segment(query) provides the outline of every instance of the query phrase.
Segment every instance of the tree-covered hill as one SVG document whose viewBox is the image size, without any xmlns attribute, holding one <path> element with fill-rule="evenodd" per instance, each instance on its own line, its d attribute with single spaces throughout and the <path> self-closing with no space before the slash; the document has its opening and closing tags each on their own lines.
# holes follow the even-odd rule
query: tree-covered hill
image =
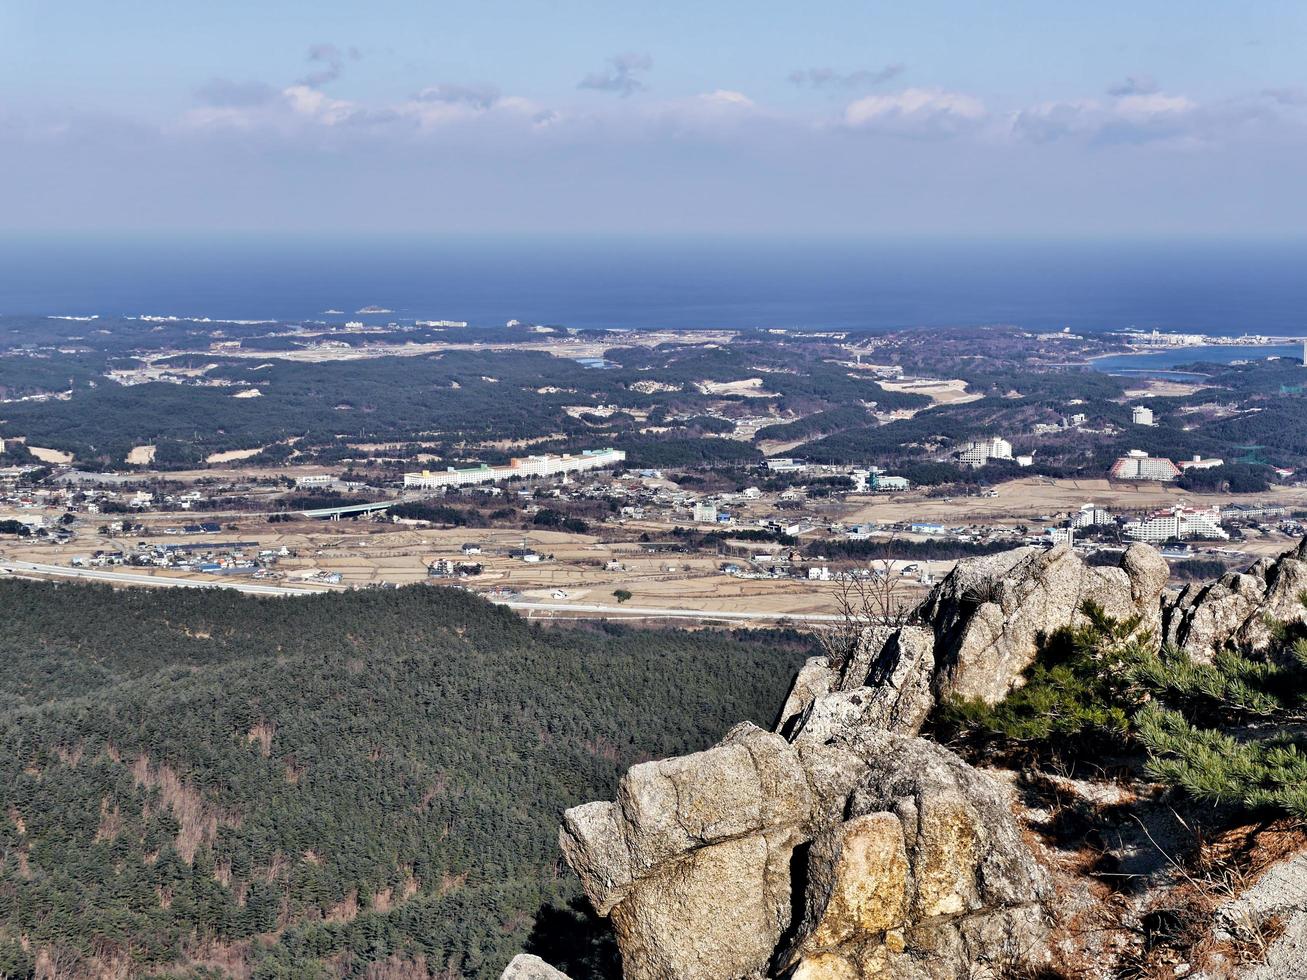
<svg viewBox="0 0 1307 980">
<path fill-rule="evenodd" d="M 524 943 L 541 908 L 564 906 L 576 889 L 557 864 L 555 832 L 561 808 L 612 794 L 617 776 L 635 761 L 705 748 L 739 719 L 768 723 L 804 650 L 794 637 L 588 628 L 542 630 L 467 594 L 425 586 L 276 601 L 217 591 L 126 591 L 8 581 L 0 590 L 0 976 L 27 976 L 59 966 L 70 977 L 118 967 L 118 975 L 491 977 Z"/>
</svg>

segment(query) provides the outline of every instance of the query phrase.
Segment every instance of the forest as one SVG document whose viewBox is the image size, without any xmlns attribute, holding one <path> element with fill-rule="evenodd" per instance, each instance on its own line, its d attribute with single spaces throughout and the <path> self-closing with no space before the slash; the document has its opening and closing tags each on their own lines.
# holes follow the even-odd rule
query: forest
<svg viewBox="0 0 1307 980">
<path fill-rule="evenodd" d="M 364 977 L 376 963 L 408 971 L 405 976 L 496 978 L 511 954 L 530 944 L 540 921 L 573 921 L 577 886 L 558 863 L 555 834 L 562 808 L 613 794 L 617 776 L 634 762 L 706 748 L 739 719 L 769 724 L 795 668 L 811 650 L 799 634 L 644 631 L 621 627 L 541 628 L 461 591 L 420 586 L 280 600 L 242 596 L 226 591 L 151 591 L 4 581 L 0 593 L 6 621 L 0 646 L 0 976 L 34 977 L 38 957 L 79 975 L 110 966 L 130 975 L 215 976 L 238 964 L 256 977 Z"/>
<path fill-rule="evenodd" d="M 31 444 L 71 452 L 81 468 L 119 468 L 132 447 L 152 444 L 156 469 L 190 469 L 219 451 L 260 449 L 250 464 L 317 463 L 399 467 L 421 455 L 424 465 L 498 464 L 512 454 L 505 440 L 529 440 L 536 452 L 571 452 L 603 445 L 622 448 L 633 468 L 730 469 L 759 462 L 767 439 L 793 443 L 787 454 L 820 462 L 927 468 L 907 477 L 918 485 L 940 485 L 984 479 L 934 467 L 969 438 L 1001 434 L 1036 459 L 1031 474 L 1058 476 L 1101 472 L 1130 448 L 1179 460 L 1197 455 L 1224 458 L 1230 466 L 1307 465 L 1307 417 L 1301 364 L 1284 359 L 1234 365 L 1190 365 L 1203 384 L 1190 394 L 1148 399 L 1158 420 L 1154 428 L 1132 425 L 1127 381 L 1092 369 L 1083 357 L 1121 346 L 1106 334 L 1080 338 L 1073 349 L 1010 327 L 903 331 L 852 338 L 874 357 L 909 375 L 960 379 L 977 400 L 934 405 L 922 394 L 887 390 L 850 358 L 848 338 L 819 334 L 740 331 L 729 344 L 677 341 L 644 346 L 621 332 L 586 331 L 583 340 L 602 345 L 605 369 L 590 368 L 568 356 L 525 347 L 554 337 L 583 338 L 559 328 L 508 327 L 476 330 L 478 342 L 517 344 L 510 349 L 450 349 L 345 360 L 293 360 L 278 355 L 326 342 L 360 350 L 380 344 L 466 342 L 467 331 L 405 326 L 363 334 L 334 331 L 324 324 L 78 323 L 0 317 L 0 396 L 8 400 L 0 436 L 25 436 Z M 203 372 L 200 380 L 127 383 L 106 373 L 148 361 L 156 367 Z M 1232 492 L 1253 492 L 1265 484 L 1266 472 L 1226 469 L 1220 475 L 1187 477 L 1199 491 L 1217 478 Z M 738 421 L 761 417 L 764 422 L 751 437 L 731 437 Z M 753 380 L 751 388 L 716 391 L 712 385 Z M 1082 425 L 1057 428 L 1068 415 L 1085 415 Z M 209 349 L 218 338 L 241 348 Z M 890 411 L 914 414 L 881 422 Z"/>
</svg>

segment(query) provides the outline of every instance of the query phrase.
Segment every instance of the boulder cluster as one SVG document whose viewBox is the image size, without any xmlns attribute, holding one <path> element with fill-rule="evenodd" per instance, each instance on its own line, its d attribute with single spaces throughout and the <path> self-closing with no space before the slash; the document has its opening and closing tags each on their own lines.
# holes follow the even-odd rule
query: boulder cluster
<svg viewBox="0 0 1307 980">
<path fill-rule="evenodd" d="M 845 663 L 814 657 L 799 671 L 773 732 L 742 723 L 706 752 L 633 766 L 620 782 L 616 800 L 579 805 L 565 813 L 559 845 L 597 912 L 611 920 L 627 980 L 757 980 L 782 976 L 802 980 L 942 980 L 1019 975 L 1049 962 L 1055 916 L 1053 880 L 1017 814 L 1011 784 L 918 734 L 937 702 L 954 696 L 998 702 L 1019 683 L 1049 633 L 1081 621 L 1088 600 L 1156 644 L 1165 639 L 1203 660 L 1228 642 L 1269 643 L 1260 633 L 1268 616 L 1300 618 L 1307 581 L 1306 541 L 1295 552 L 1207 586 L 1167 595 L 1168 565 L 1146 545 L 1131 546 L 1118 567 L 1089 566 L 1068 547 L 1024 549 L 959 563 L 904 624 L 869 626 Z M 520 956 L 505 971 L 506 980 L 560 980 L 563 975 L 534 957 Z"/>
</svg>

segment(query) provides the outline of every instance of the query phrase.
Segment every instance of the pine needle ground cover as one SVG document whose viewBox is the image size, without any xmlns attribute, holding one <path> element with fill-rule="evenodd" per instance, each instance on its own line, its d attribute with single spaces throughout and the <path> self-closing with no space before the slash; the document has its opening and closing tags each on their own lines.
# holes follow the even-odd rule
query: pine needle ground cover
<svg viewBox="0 0 1307 980">
<path fill-rule="evenodd" d="M 1022 750 L 1034 757 L 1072 763 L 1092 761 L 1103 754 L 1135 753 L 1141 756 L 1140 774 L 1179 788 L 1200 802 L 1307 819 L 1307 639 L 1298 625 L 1278 627 L 1272 650 L 1254 657 L 1231 649 L 1217 654 L 1209 664 L 1197 663 L 1169 647 L 1155 652 L 1138 630 L 1138 622 L 1115 622 L 1096 607 L 1085 606 L 1087 624 L 1054 632 L 1025 676 L 1025 684 L 995 706 L 957 699 L 938 708 L 933 725 L 947 740 L 967 737 Z"/>
</svg>

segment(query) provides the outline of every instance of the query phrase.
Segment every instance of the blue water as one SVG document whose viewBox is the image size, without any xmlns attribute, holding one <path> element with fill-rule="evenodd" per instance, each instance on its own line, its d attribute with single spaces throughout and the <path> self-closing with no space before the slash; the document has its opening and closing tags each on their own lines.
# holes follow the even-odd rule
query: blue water
<svg viewBox="0 0 1307 980">
<path fill-rule="evenodd" d="M 1203 363 L 1226 364 L 1239 360 L 1257 360 L 1272 357 L 1285 357 L 1300 361 L 1304 350 L 1300 344 L 1260 346 L 1226 345 L 1193 347 L 1154 352 L 1126 354 L 1097 358 L 1091 362 L 1096 369 L 1112 374 L 1136 374 L 1154 377 L 1167 377 L 1177 380 L 1199 380 L 1203 375 L 1172 370 L 1178 366 Z"/>
<path fill-rule="evenodd" d="M 241 319 L 315 319 L 331 308 L 356 319 L 355 310 L 374 304 L 395 312 L 363 320 L 455 319 L 496 326 L 511 318 L 579 327 L 790 327 L 856 329 L 1008 323 L 1036 329 L 1102 330 L 1127 328 L 1293 335 L 1307 332 L 1307 241 L 1217 244 L 1185 242 L 1108 243 L 931 241 L 883 242 L 783 239 L 373 239 L 325 234 L 308 238 L 130 239 L 109 238 L 0 240 L 0 314 L 125 315 L 149 314 Z"/>
</svg>

